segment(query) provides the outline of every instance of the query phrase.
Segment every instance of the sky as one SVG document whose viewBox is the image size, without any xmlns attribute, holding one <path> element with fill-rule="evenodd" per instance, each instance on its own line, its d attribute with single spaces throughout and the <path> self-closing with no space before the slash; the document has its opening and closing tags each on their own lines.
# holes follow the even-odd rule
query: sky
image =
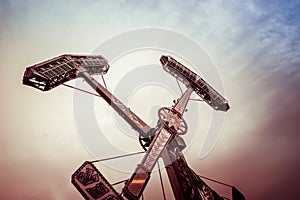
<svg viewBox="0 0 300 200">
<path fill-rule="evenodd" d="M 68 1 L 0 0 L 0 71 L 2 75 L 0 80 L 1 100 L 0 109 L 2 113 L 0 131 L 1 136 L 0 185 L 0 199 L 83 199 L 70 182 L 70 176 L 84 161 L 97 159 L 84 144 L 74 116 L 74 91 L 61 86 L 45 93 L 21 84 L 25 68 L 34 64 L 64 53 L 90 54 L 96 50 L 99 46 L 117 35 L 138 29 L 149 28 L 172 31 L 185 36 L 203 48 L 216 67 L 223 84 L 224 94 L 232 107 L 225 115 L 224 124 L 216 144 L 208 155 L 203 158 L 199 158 L 199 149 L 204 137 L 201 131 L 191 140 L 187 139 L 188 147 L 185 154 L 189 164 L 197 173 L 235 186 L 243 192 L 248 199 L 262 200 L 269 199 L 300 199 L 299 185 L 300 151 L 299 152 L 300 84 L 300 2 L 295 0 L 287 1 L 274 0 L 270 1 L 207 0 L 195 1 L 109 1 Z M 131 93 L 131 106 L 147 123 L 151 123 L 147 113 L 153 112 L 153 104 L 165 105 L 178 94 L 153 86 L 152 88 L 142 87 Z M 110 62 L 111 68 L 107 76 L 108 83 L 113 91 L 121 75 L 118 70 L 124 61 L 130 67 L 130 55 L 123 57 Z M 131 173 L 121 172 L 101 163 L 96 165 L 111 183 L 128 178 Z M 161 199 L 157 173 L 155 171 L 145 192 L 145 199 Z M 96 110 L 111 112 L 106 104 L 100 100 L 95 100 Z M 168 198 L 173 199 L 166 175 L 164 177 Z M 136 61 L 135 65 L 153 64 L 143 57 Z M 159 90 L 165 96 L 149 95 L 154 89 Z M 124 145 L 113 137 L 105 135 L 113 143 Z M 124 46 L 125 42 L 113 47 L 116 52 Z M 204 113 L 211 112 L 208 106 L 203 105 Z M 157 49 L 155 53 L 147 52 L 142 55 L 159 55 Z M 140 103 L 142 98 L 146 95 L 149 101 Z M 102 114 L 97 111 L 97 119 L 101 119 Z M 106 123 L 113 119 L 105 116 Z M 120 136 L 121 131 L 113 130 Z M 109 130 L 108 126 L 102 130 Z M 202 124 L 207 127 L 206 121 Z M 128 152 L 135 150 L 129 148 Z"/>
</svg>

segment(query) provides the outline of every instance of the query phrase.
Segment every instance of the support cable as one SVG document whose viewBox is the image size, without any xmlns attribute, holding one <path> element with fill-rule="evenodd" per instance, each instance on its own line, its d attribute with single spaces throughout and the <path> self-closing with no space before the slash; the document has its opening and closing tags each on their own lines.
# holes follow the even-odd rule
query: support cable
<svg viewBox="0 0 300 200">
<path fill-rule="evenodd" d="M 99 95 L 94 93 L 81 89 L 74 86 L 72 86 L 64 83 L 61 85 L 63 85 L 70 88 L 83 92 L 89 94 L 99 97 L 102 97 Z"/>
<path fill-rule="evenodd" d="M 90 92 L 86 90 L 81 89 L 74 86 L 72 86 L 64 83 L 61 85 L 63 85 L 70 88 L 80 91 L 85 93 L 90 94 L 94 96 L 101 97 L 99 94 L 96 94 L 92 92 Z M 191 98 L 188 100 L 197 101 L 203 101 L 205 100 L 199 99 L 195 99 Z M 182 90 L 178 82 L 178 81 L 176 82 L 178 83 L 181 93 L 183 94 Z M 106 89 L 107 89 L 106 83 L 104 82 L 104 78 L 103 80 L 104 84 Z"/>
<path fill-rule="evenodd" d="M 103 74 L 101 74 L 102 80 L 106 89 L 107 89 L 107 86 L 103 76 Z"/>
<path fill-rule="evenodd" d="M 125 157 L 136 155 L 144 153 L 147 153 L 144 151 L 140 152 L 138 152 L 129 154 L 123 155 L 112 157 L 102 159 L 91 161 L 89 162 L 91 163 L 104 161 L 109 160 L 120 158 Z"/>
<path fill-rule="evenodd" d="M 233 186 L 222 182 L 209 178 L 204 176 L 198 175 L 200 177 L 204 179 L 209 180 L 216 183 L 226 186 L 231 187 L 235 187 Z"/>
<path fill-rule="evenodd" d="M 194 174 L 201 178 L 214 182 L 225 186 L 233 188 L 234 186 L 221 182 L 207 177 L 199 175 L 195 173 Z M 221 197 L 225 200 L 230 200 L 232 199 L 223 196 Z"/>
<path fill-rule="evenodd" d="M 178 78 L 176 78 L 176 81 L 181 93 L 182 95 L 183 93 L 183 91 L 179 83 Z M 199 99 L 195 99 L 191 98 L 188 100 L 199 101 L 203 101 L 205 100 Z"/>
<path fill-rule="evenodd" d="M 190 98 L 189 100 L 198 101 L 203 101 L 205 100 L 199 99 Z"/>
<path fill-rule="evenodd" d="M 160 180 L 162 189 L 163 197 L 164 200 L 166 200 L 165 192 L 164 187 L 164 186 L 163 182 L 160 168 L 159 161 L 157 161 L 158 168 Z"/>
<path fill-rule="evenodd" d="M 126 179 L 112 184 L 110 185 L 112 186 L 120 184 L 129 180 L 130 179 Z"/>
<path fill-rule="evenodd" d="M 177 78 L 176 77 L 176 81 L 181 92 L 182 95 L 183 93 L 182 89 L 179 83 Z"/>
</svg>

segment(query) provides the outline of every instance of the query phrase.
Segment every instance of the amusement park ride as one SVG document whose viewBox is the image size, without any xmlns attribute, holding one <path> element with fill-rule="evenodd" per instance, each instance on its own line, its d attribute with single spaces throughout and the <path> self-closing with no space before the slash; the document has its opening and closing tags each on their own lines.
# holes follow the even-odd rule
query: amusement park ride
<svg viewBox="0 0 300 200">
<path fill-rule="evenodd" d="M 131 177 L 126 182 L 120 195 L 91 162 L 86 161 L 72 176 L 72 182 L 85 199 L 110 200 L 121 200 L 123 199 L 136 200 L 140 199 L 147 184 L 150 178 L 152 171 L 160 157 L 163 159 L 174 196 L 176 200 L 219 200 L 224 199 L 207 185 L 188 165 L 182 152 L 186 145 L 181 136 L 187 133 L 188 127 L 186 121 L 182 118 L 193 91 L 205 102 L 215 110 L 225 112 L 230 108 L 227 100 L 223 97 L 198 75 L 193 72 L 170 56 L 161 56 L 160 61 L 164 70 L 183 83 L 187 88 L 180 98 L 175 101 L 173 107 L 163 107 L 158 110 L 159 119 L 157 123 L 156 127 L 150 127 L 116 97 L 92 77 L 92 75 L 102 75 L 107 73 L 109 65 L 106 59 L 100 55 L 62 55 L 27 68 L 24 74 L 23 80 L 23 84 L 36 88 L 43 91 L 48 91 L 70 80 L 81 77 L 139 134 L 139 141 L 145 152 L 143 159 L 137 166 Z M 232 200 L 244 200 L 245 198 L 234 186 L 233 189 Z"/>
</svg>

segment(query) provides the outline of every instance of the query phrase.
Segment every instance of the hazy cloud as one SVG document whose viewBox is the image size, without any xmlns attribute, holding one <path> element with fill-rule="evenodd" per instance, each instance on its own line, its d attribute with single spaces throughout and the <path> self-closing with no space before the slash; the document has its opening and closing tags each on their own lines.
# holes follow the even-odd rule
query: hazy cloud
<svg viewBox="0 0 300 200">
<path fill-rule="evenodd" d="M 223 1 L 219 0 L 207 1 L 140 1 L 136 2 L 120 1 L 68 1 L 26 1 L 9 0 L 0 2 L 0 23 L 1 93 L 1 151 L 1 199 L 81 199 L 69 181 L 71 173 L 85 160 L 92 159 L 81 144 L 74 127 L 72 108 L 72 91 L 60 88 L 45 94 L 21 85 L 21 78 L 25 67 L 62 53 L 90 53 L 102 42 L 119 33 L 137 28 L 152 27 L 174 30 L 186 35 L 204 47 L 217 65 L 223 81 L 227 96 L 232 107 L 227 114 L 222 137 L 213 152 L 204 160 L 199 160 L 195 157 L 199 151 L 197 144 L 202 142 L 196 140 L 187 155 L 193 168 L 197 171 L 236 185 L 244 192 L 249 199 L 295 199 L 300 196 L 298 189 L 299 149 L 297 143 L 299 139 L 299 117 L 300 51 L 300 1 Z M 114 176 L 116 172 L 103 167 L 104 174 L 117 179 L 128 174 Z"/>
</svg>

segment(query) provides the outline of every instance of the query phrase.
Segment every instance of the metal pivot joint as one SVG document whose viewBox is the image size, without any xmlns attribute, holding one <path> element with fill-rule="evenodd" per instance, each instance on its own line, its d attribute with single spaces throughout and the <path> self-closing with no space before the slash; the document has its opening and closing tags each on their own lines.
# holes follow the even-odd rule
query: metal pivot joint
<svg viewBox="0 0 300 200">
<path fill-rule="evenodd" d="M 179 116 L 179 113 L 178 113 L 173 109 L 166 107 L 163 107 L 158 110 L 159 120 L 163 123 L 163 127 L 168 130 L 168 131 L 174 135 L 182 135 L 186 133 L 188 128 L 187 129 L 187 124 L 185 120 Z"/>
</svg>

